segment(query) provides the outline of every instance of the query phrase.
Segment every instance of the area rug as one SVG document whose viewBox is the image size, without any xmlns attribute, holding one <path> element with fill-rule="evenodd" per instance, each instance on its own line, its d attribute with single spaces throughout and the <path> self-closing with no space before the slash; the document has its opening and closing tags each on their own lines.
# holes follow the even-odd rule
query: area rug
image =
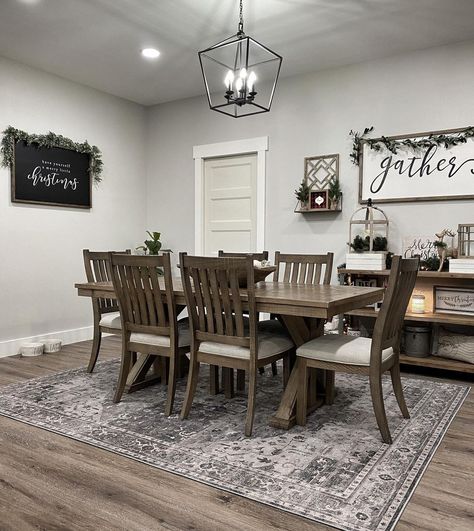
<svg viewBox="0 0 474 531">
<path fill-rule="evenodd" d="M 227 399 L 221 395 L 209 396 L 207 392 L 207 367 L 203 367 L 198 392 L 188 420 L 181 422 L 176 414 L 169 418 L 164 417 L 165 386 L 156 385 L 125 396 L 119 405 L 111 401 L 119 366 L 117 361 L 100 362 L 92 375 L 77 369 L 0 388 L 0 414 L 137 460 L 150 465 L 343 530 L 390 530 L 394 527 L 448 427 L 469 391 L 465 386 L 405 378 L 403 384 L 411 419 L 406 421 L 400 415 L 389 379 L 384 381 L 387 414 L 394 442 L 391 446 L 383 444 L 373 414 L 367 377 L 337 374 L 337 395 L 334 405 L 322 407 L 309 417 L 307 426 L 284 431 L 269 427 L 268 421 L 277 408 L 282 390 L 281 376 L 273 377 L 270 370 L 259 377 L 254 435 L 248 439 L 243 434 L 246 405 L 245 396 Z M 185 380 L 179 382 L 175 408 L 181 407 L 185 386 Z"/>
</svg>

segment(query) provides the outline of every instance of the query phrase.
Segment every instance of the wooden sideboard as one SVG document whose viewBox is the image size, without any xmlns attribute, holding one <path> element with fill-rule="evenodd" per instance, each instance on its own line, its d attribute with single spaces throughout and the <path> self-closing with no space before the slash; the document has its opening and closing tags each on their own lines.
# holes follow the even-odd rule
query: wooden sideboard
<svg viewBox="0 0 474 531">
<path fill-rule="evenodd" d="M 421 314 L 407 311 L 405 321 L 412 323 L 438 325 L 460 325 L 474 327 L 474 315 L 467 315 L 433 312 L 433 290 L 434 286 L 474 288 L 474 274 L 426 271 L 419 271 L 417 281 L 413 293 L 425 295 L 425 313 Z M 401 355 L 402 364 L 469 373 L 474 373 L 474 364 L 430 355 L 424 358 L 420 358 Z M 338 268 L 339 282 L 343 285 L 349 280 L 373 278 L 377 280 L 377 286 L 383 286 L 389 277 L 390 270 L 379 271 Z M 377 314 L 373 308 L 363 308 L 346 313 L 346 315 L 369 318 L 375 318 Z"/>
</svg>

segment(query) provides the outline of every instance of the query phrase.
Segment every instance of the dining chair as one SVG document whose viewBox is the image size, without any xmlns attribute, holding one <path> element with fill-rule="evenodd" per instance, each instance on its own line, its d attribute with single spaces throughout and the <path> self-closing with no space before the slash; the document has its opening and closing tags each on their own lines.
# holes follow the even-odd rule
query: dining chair
<svg viewBox="0 0 474 531">
<path fill-rule="evenodd" d="M 295 346 L 289 337 L 283 334 L 272 334 L 259 331 L 256 307 L 253 258 L 195 257 L 180 253 L 180 266 L 183 286 L 190 318 L 191 342 L 190 365 L 187 387 L 181 415 L 182 420 L 188 417 L 196 389 L 199 369 L 201 363 L 233 369 L 242 369 L 249 374 L 247 413 L 245 427 L 245 436 L 251 436 L 254 416 L 257 375 L 258 368 L 288 356 Z M 246 279 L 246 289 L 239 289 L 239 281 L 242 277 Z M 244 311 L 248 312 L 248 325 L 244 317 Z"/>
<path fill-rule="evenodd" d="M 382 373 L 390 371 L 393 388 L 400 409 L 404 418 L 410 418 L 405 401 L 400 376 L 399 358 L 401 333 L 406 310 L 415 284 L 419 265 L 419 259 L 402 259 L 398 256 L 393 258 L 388 284 L 382 305 L 376 320 L 372 338 L 355 337 L 344 335 L 326 335 L 312 340 L 297 348 L 298 389 L 297 396 L 297 424 L 306 425 L 308 368 L 316 368 L 349 373 L 368 375 L 373 406 L 376 420 L 384 442 L 391 445 L 392 441 L 385 411 L 382 388 Z"/>
<path fill-rule="evenodd" d="M 102 333 L 121 334 L 121 323 L 119 310 L 117 301 L 113 299 L 103 298 L 92 298 L 93 314 L 93 340 L 91 354 L 87 370 L 90 374 L 95 366 L 99 354 L 102 336 Z M 83 253 L 87 282 L 108 282 L 112 281 L 110 269 L 109 256 L 109 252 L 94 252 L 84 248 Z M 126 254 L 130 255 L 131 251 L 129 249 L 124 251 L 117 251 L 117 253 Z"/>
<path fill-rule="evenodd" d="M 224 257 L 245 258 L 250 254 L 254 260 L 261 261 L 268 261 L 269 253 L 268 251 L 257 252 L 253 253 L 233 252 L 225 252 L 222 250 L 218 250 L 218 257 Z M 245 387 L 245 372 L 237 369 L 237 390 L 243 391 Z M 232 387 L 233 381 L 233 370 L 228 368 L 229 374 L 224 373 L 223 376 Z M 273 375 L 277 376 L 277 365 L 275 361 L 271 366 Z M 226 392 L 226 396 L 229 397 L 232 395 L 232 391 L 228 392 L 228 385 L 223 385 Z M 259 368 L 259 373 L 263 374 L 265 370 L 264 366 Z M 210 382 L 215 381 L 216 377 L 214 374 Z M 218 374 L 217 376 L 217 382 L 218 380 Z"/>
<path fill-rule="evenodd" d="M 190 336 L 187 320 L 178 322 L 172 282 L 170 256 L 168 252 L 162 255 L 130 256 L 111 254 L 110 259 L 113 285 L 118 299 L 122 321 L 122 354 L 119 378 L 113 401 L 116 403 L 120 401 L 129 375 L 135 370 L 142 370 L 140 359 L 132 366 L 133 353 L 137 352 L 151 360 L 161 357 L 170 361 L 167 378 L 168 386 L 165 410 L 165 415 L 171 415 L 174 399 L 179 358 L 189 352 Z"/>
<path fill-rule="evenodd" d="M 326 254 L 288 254 L 275 251 L 275 262 L 276 270 L 274 274 L 273 280 L 279 282 L 307 284 L 322 284 L 326 285 L 330 284 L 331 279 L 334 253 L 330 252 Z"/>
</svg>

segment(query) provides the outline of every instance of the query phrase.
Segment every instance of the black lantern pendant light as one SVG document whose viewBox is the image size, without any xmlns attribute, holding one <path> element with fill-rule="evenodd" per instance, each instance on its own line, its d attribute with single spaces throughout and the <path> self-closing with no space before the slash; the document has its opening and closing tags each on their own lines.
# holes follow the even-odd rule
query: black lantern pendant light
<svg viewBox="0 0 474 531">
<path fill-rule="evenodd" d="M 198 53 L 210 108 L 214 110 L 236 118 L 269 111 L 271 107 L 281 65 L 282 57 L 244 33 L 243 22 L 243 4 L 240 0 L 240 12 L 238 30 L 236 34 Z"/>
</svg>

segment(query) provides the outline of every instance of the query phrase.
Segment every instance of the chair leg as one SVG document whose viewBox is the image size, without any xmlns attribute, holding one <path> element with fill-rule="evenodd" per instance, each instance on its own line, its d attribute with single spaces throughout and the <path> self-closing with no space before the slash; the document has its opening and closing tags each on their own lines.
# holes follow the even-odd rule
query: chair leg
<svg viewBox="0 0 474 531">
<path fill-rule="evenodd" d="M 283 357 L 283 387 L 285 390 L 290 374 L 291 371 L 290 366 L 290 357 L 289 353 Z"/>
<path fill-rule="evenodd" d="M 248 396 L 248 400 L 245 430 L 245 436 L 250 437 L 252 433 L 254 418 L 255 408 L 256 386 L 256 371 L 255 367 L 251 366 L 249 370 Z"/>
<path fill-rule="evenodd" d="M 237 369 L 236 389 L 239 392 L 244 392 L 245 390 L 245 370 L 239 369 Z"/>
<path fill-rule="evenodd" d="M 325 369 L 325 404 L 329 405 L 333 405 L 335 397 L 335 371 Z"/>
<path fill-rule="evenodd" d="M 278 372 L 277 366 L 277 362 L 272 362 L 271 366 L 272 368 L 272 374 L 273 376 L 277 376 Z"/>
<path fill-rule="evenodd" d="M 113 400 L 114 404 L 120 402 L 126 383 L 131 367 L 132 357 L 132 353 L 126 349 L 125 343 L 122 347 L 122 355 L 121 364 L 118 381 L 116 389 Z"/>
<path fill-rule="evenodd" d="M 374 411 L 379 429 L 381 433 L 383 441 L 388 444 L 392 444 L 392 440 L 386 416 L 383 398 L 381 374 L 373 376 L 369 375 L 370 383 L 370 387 Z"/>
<path fill-rule="evenodd" d="M 165 415 L 169 417 L 172 413 L 173 406 L 176 388 L 176 381 L 178 373 L 178 362 L 179 354 L 177 351 L 169 360 L 168 384 L 166 405 L 165 408 Z"/>
<path fill-rule="evenodd" d="M 210 373 L 209 390 L 209 394 L 212 395 L 217 395 L 219 392 L 219 367 L 215 365 L 210 365 Z"/>
<path fill-rule="evenodd" d="M 101 333 L 100 328 L 98 324 L 94 324 L 94 329 L 93 340 L 90 359 L 87 369 L 87 373 L 92 373 L 94 369 L 98 356 L 100 348 L 101 342 Z"/>
<path fill-rule="evenodd" d="M 298 379 L 297 399 L 296 410 L 296 423 L 302 426 L 306 425 L 307 409 L 308 384 L 307 363 L 306 358 L 298 357 L 296 363 L 296 367 Z"/>
<path fill-rule="evenodd" d="M 184 419 L 188 417 L 189 413 L 193 400 L 196 389 L 200 365 L 193 354 L 191 355 L 190 369 L 188 375 L 187 386 L 184 400 L 180 416 L 181 419 Z"/>
<path fill-rule="evenodd" d="M 232 368 L 224 367 L 222 369 L 222 385 L 224 392 L 225 398 L 230 399 L 234 397 L 234 371 Z"/>
<path fill-rule="evenodd" d="M 397 401 L 402 414 L 405 419 L 409 419 L 410 415 L 405 401 L 401 380 L 400 373 L 400 367 L 397 361 L 390 370 L 392 384 Z"/>
</svg>

